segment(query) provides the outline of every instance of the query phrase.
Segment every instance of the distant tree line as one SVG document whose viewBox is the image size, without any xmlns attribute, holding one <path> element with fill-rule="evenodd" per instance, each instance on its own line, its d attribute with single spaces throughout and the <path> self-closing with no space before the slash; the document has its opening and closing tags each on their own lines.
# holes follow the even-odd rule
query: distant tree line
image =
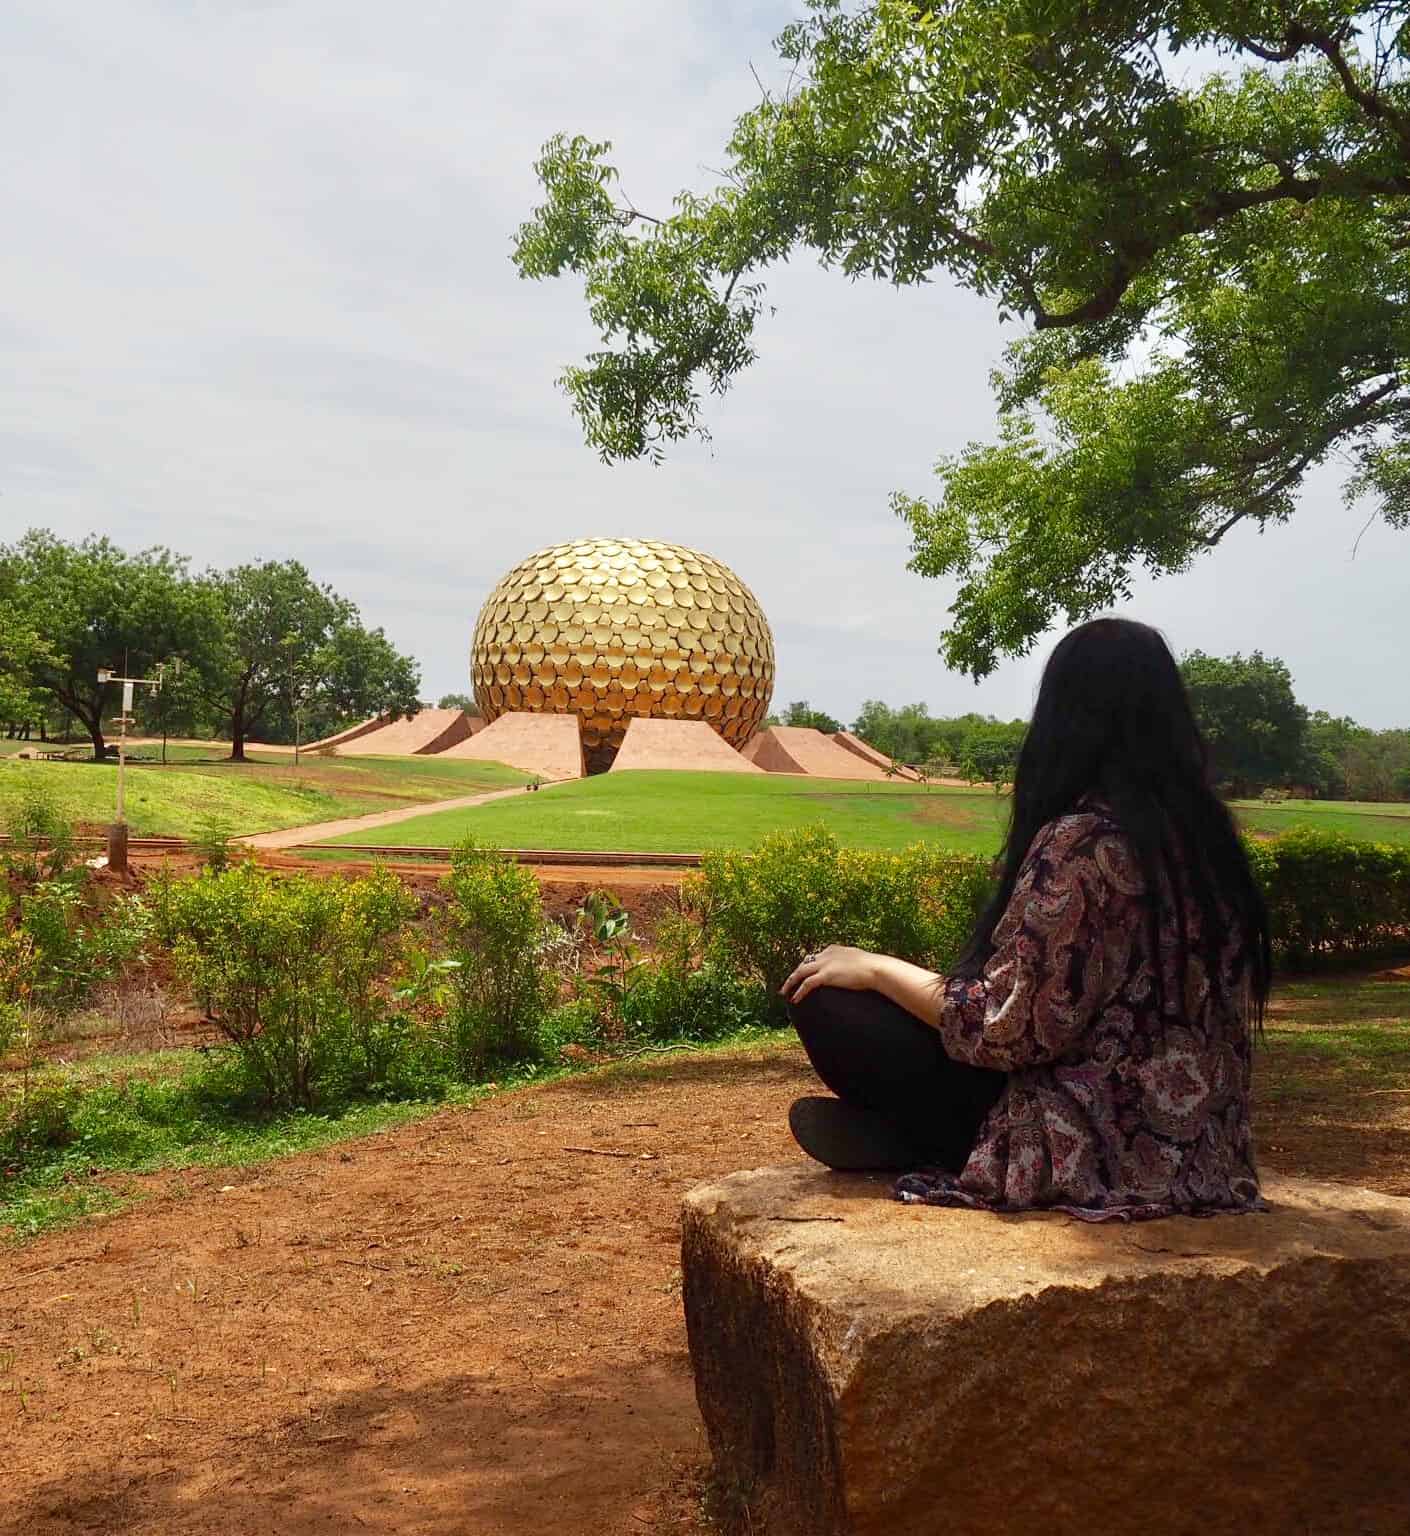
<svg viewBox="0 0 1410 1536">
<path fill-rule="evenodd" d="M 1373 730 L 1348 718 L 1310 711 L 1297 702 L 1289 670 L 1281 660 L 1259 653 L 1215 658 L 1195 649 L 1182 657 L 1181 668 L 1198 724 L 1210 750 L 1212 776 L 1228 795 L 1241 798 L 1271 789 L 1305 793 L 1314 798 L 1377 801 L 1410 800 L 1410 729 Z M 854 733 L 890 757 L 939 777 L 947 773 L 975 782 L 1011 783 L 1026 729 L 1024 720 L 1003 721 L 977 712 L 951 717 L 932 716 L 923 702 L 894 708 L 879 700 L 867 700 L 851 727 Z M 840 729 L 835 719 L 801 701 L 771 723 L 812 724 L 823 730 Z"/>
<path fill-rule="evenodd" d="M 367 629 L 355 605 L 315 580 L 299 561 L 264 561 L 192 574 L 187 559 L 159 546 L 132 554 L 97 536 L 69 543 L 44 530 L 31 530 L 15 543 L 0 546 L 0 726 L 12 734 L 78 729 L 102 759 L 110 722 L 120 711 L 120 691 L 97 681 L 99 667 L 151 678 L 160 663 L 167 666 L 161 691 L 138 689 L 134 704 L 139 730 L 153 734 L 229 739 L 232 759 L 243 760 L 247 741 L 312 740 L 372 714 L 406 716 L 418 709 L 419 669 L 414 661 L 396 650 L 380 628 Z"/>
</svg>

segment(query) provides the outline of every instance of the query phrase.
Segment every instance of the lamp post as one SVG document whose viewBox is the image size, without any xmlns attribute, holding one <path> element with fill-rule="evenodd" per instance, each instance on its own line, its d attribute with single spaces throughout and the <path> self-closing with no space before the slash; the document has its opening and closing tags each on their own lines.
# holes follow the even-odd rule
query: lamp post
<svg viewBox="0 0 1410 1536">
<path fill-rule="evenodd" d="M 128 868 L 127 850 L 128 830 L 125 818 L 125 740 L 133 708 L 135 687 L 141 685 L 160 691 L 167 663 L 158 663 L 155 678 L 133 678 L 117 676 L 111 668 L 99 668 L 97 674 L 98 684 L 117 683 L 122 685 L 115 820 L 110 828 L 108 840 L 108 867 L 119 872 L 126 872 Z M 179 660 L 171 664 L 174 674 L 179 674 L 180 664 Z"/>
</svg>

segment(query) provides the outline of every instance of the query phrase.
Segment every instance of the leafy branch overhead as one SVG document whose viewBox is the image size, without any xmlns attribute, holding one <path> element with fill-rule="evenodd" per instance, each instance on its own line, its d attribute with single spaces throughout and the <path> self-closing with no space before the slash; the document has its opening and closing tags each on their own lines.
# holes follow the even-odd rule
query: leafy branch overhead
<svg viewBox="0 0 1410 1536">
<path fill-rule="evenodd" d="M 752 361 L 766 269 L 801 247 L 846 274 L 914 286 L 944 271 L 1026 325 L 994 382 L 1000 414 L 999 438 L 938 462 L 939 495 L 893 498 L 914 533 L 912 569 L 959 579 L 943 653 L 950 664 L 982 676 L 1005 654 L 1023 653 L 1052 621 L 1098 612 L 1125 594 L 1136 571 L 1180 572 L 1242 522 L 1263 526 L 1288 519 L 1306 472 L 1334 454 L 1348 461 L 1347 498 L 1367 496 L 1392 527 L 1410 527 L 1407 285 L 1410 281 L 1410 24 L 1402 3 L 1343 0 L 945 0 L 932 4 L 811 0 L 808 17 L 783 33 L 777 46 L 792 76 L 737 120 L 720 185 L 653 218 L 619 199 L 607 143 L 556 136 L 536 166 L 547 198 L 519 232 L 514 258 L 526 278 L 578 273 L 604 346 L 562 377 L 591 445 L 607 460 L 660 456 L 670 444 L 706 432 L 702 406 Z"/>
</svg>

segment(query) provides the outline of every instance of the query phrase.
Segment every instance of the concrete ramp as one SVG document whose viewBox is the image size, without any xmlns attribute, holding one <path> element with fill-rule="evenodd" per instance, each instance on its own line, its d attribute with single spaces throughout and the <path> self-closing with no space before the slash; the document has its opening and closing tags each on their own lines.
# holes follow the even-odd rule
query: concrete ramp
<svg viewBox="0 0 1410 1536">
<path fill-rule="evenodd" d="M 866 761 L 814 728 L 775 726 L 759 732 L 743 747 L 743 755 L 767 772 L 798 774 L 829 778 L 885 781 L 886 776 L 883 769 Z"/>
<path fill-rule="evenodd" d="M 892 769 L 896 778 L 912 782 L 919 782 L 920 776 L 915 770 L 898 763 L 851 732 L 842 731 L 831 734 L 830 740 L 884 772 L 888 768 Z"/>
<path fill-rule="evenodd" d="M 628 723 L 623 741 L 611 766 L 611 770 L 688 770 L 757 773 L 763 770 L 730 745 L 705 721 L 658 719 L 634 717 Z"/>
<path fill-rule="evenodd" d="M 470 718 L 461 709 L 423 709 L 411 718 L 382 723 L 378 728 L 348 740 L 332 749 L 337 755 L 358 756 L 380 755 L 385 756 L 429 755 L 438 753 L 468 738 L 472 730 Z"/>
<path fill-rule="evenodd" d="M 575 714 L 539 714 L 520 711 L 502 715 L 480 730 L 444 750 L 440 755 L 451 758 L 499 762 L 544 779 L 553 781 L 580 778 L 585 772 L 579 719 Z"/>
</svg>

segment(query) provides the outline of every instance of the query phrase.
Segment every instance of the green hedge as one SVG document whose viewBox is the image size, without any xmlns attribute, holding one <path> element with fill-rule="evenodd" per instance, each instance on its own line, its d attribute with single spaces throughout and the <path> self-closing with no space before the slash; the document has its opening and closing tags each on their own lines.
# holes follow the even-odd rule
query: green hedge
<svg viewBox="0 0 1410 1536">
<path fill-rule="evenodd" d="M 1319 961 L 1342 961 L 1410 948 L 1410 847 L 1369 842 L 1319 830 L 1299 829 L 1265 842 L 1246 838 L 1246 848 L 1269 909 L 1275 959 L 1295 969 Z"/>
<path fill-rule="evenodd" d="M 953 962 L 968 937 L 992 886 L 988 860 L 922 843 L 898 853 L 844 849 L 821 827 L 773 835 L 749 851 L 728 850 L 706 854 L 701 874 L 686 884 L 685 900 L 700 916 L 708 954 L 763 985 L 776 1018 L 783 1012 L 777 989 L 805 953 L 835 942 L 895 955 L 940 971 Z"/>
<path fill-rule="evenodd" d="M 992 888 L 988 861 L 920 844 L 897 854 L 841 849 L 829 833 L 816 828 L 776 835 L 751 850 L 708 853 L 701 874 L 686 885 L 686 899 L 700 917 L 710 955 L 764 986 L 770 998 L 802 955 L 832 942 L 899 955 L 942 972 L 958 954 Z M 1273 840 L 1245 840 L 1250 860 L 1269 907 L 1274 955 L 1279 964 L 1295 969 L 1316 962 L 1340 963 L 1410 949 L 1410 848 L 1372 843 L 1322 831 L 1296 830 Z"/>
</svg>

